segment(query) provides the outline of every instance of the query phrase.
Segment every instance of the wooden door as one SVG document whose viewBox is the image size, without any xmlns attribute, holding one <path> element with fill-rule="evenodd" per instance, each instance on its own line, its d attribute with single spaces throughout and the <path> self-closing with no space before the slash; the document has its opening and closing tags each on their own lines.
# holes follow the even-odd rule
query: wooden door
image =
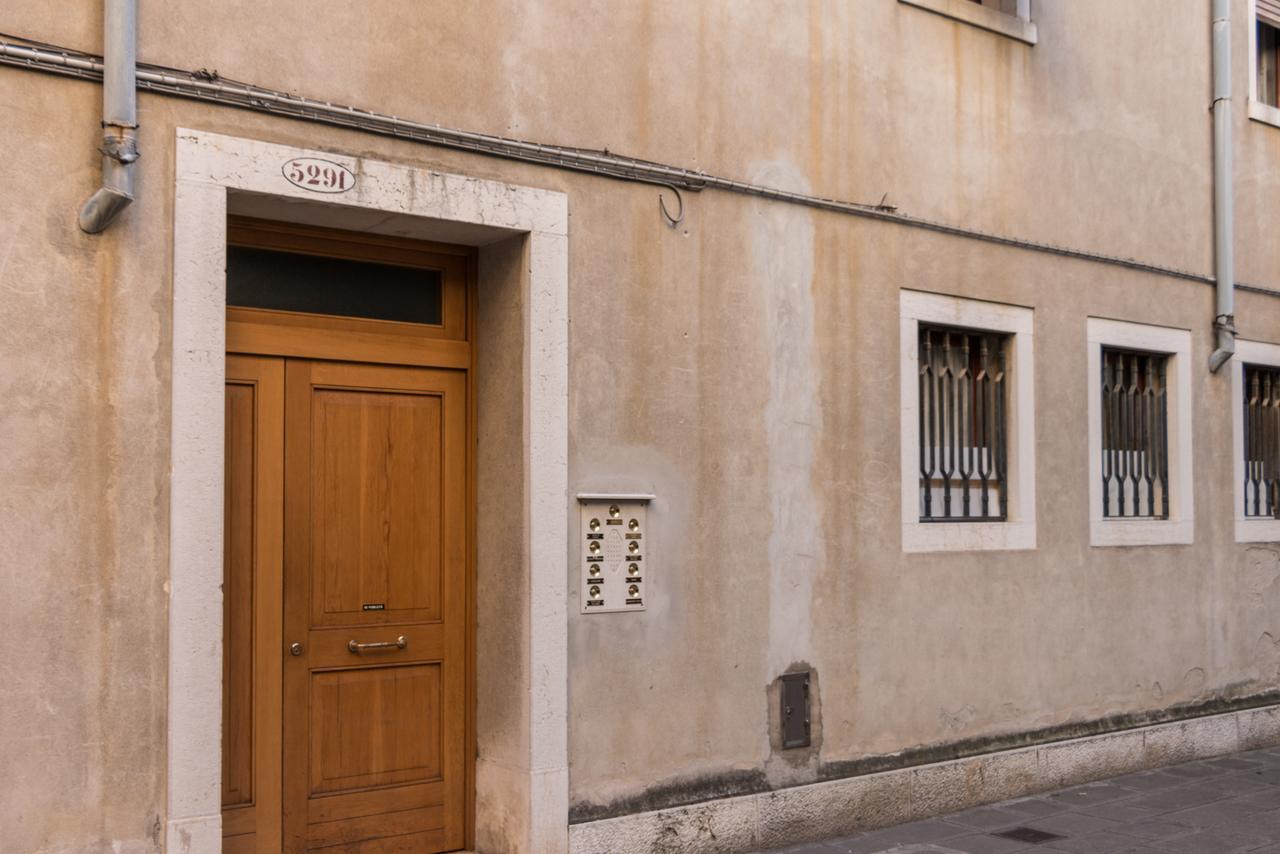
<svg viewBox="0 0 1280 854">
<path fill-rule="evenodd" d="M 225 435 L 224 564 L 222 799 L 225 854 L 276 854 L 279 850 L 281 813 L 280 750 L 282 527 L 284 411 L 284 359 L 232 355 L 227 358 Z"/>
<path fill-rule="evenodd" d="M 459 371 L 289 359 L 285 368 L 285 425 L 283 663 L 283 850 L 289 854 L 330 850 L 347 854 L 427 853 L 462 848 L 466 797 L 466 607 L 467 521 L 466 374 Z"/>
</svg>

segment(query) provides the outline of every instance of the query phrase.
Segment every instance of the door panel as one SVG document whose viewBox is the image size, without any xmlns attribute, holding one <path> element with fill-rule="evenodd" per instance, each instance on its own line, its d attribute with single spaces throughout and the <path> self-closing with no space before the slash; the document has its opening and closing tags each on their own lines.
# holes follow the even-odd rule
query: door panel
<svg viewBox="0 0 1280 854">
<path fill-rule="evenodd" d="M 311 720 L 312 792 L 319 793 L 438 779 L 440 774 L 440 733 L 435 723 L 440 720 L 441 704 L 440 665 L 435 663 L 359 670 L 343 670 L 318 673 L 313 679 Z"/>
<path fill-rule="evenodd" d="M 283 359 L 228 355 L 226 390 L 224 517 L 224 615 L 222 785 L 224 851 L 228 854 L 270 854 L 280 849 L 280 605 L 281 601 L 284 378 Z"/>
<path fill-rule="evenodd" d="M 312 618 L 315 625 L 381 625 L 389 620 L 439 621 L 441 602 L 441 397 L 398 392 L 316 389 L 312 401 L 312 489 L 311 536 L 313 568 Z"/>
<path fill-rule="evenodd" d="M 284 644 L 299 643 L 299 654 L 286 656 L 284 668 L 284 850 L 291 854 L 340 846 L 343 852 L 445 851 L 461 848 L 464 842 L 466 681 L 466 375 L 457 371 L 291 360 L 286 364 L 285 463 Z"/>
</svg>

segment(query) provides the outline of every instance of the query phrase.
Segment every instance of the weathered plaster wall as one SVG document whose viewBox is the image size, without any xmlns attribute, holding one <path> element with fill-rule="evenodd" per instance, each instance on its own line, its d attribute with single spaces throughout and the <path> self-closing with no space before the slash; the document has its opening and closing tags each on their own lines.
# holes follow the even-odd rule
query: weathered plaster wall
<svg viewBox="0 0 1280 854">
<path fill-rule="evenodd" d="M 97 86 L 0 68 L 0 181 L 0 323 L 1 461 L 0 625 L 12 654 L 1 667 L 0 764 L 25 783 L 0 795 L 7 844 L 20 851 L 154 850 L 156 821 L 163 816 L 167 430 L 173 128 L 184 125 L 563 190 L 571 197 L 571 488 L 654 490 L 651 604 L 644 614 L 580 617 L 570 601 L 570 787 L 581 817 L 811 777 L 870 755 L 1276 688 L 1280 673 L 1280 547 L 1232 543 L 1229 385 L 1205 372 L 1213 294 L 1207 286 L 718 193 L 687 196 L 688 219 L 675 230 L 661 224 L 655 190 L 144 94 L 139 201 L 107 235 L 89 239 L 74 228 L 74 211 L 97 182 Z M 1208 2 L 1175 18 L 1162 0 L 1037 2 L 1040 44 L 1032 48 L 887 0 L 835 3 L 454 4 L 383 0 L 316 15 L 310 3 L 227 3 L 213 26 L 202 6 L 142 4 L 141 57 L 449 125 L 616 151 L 837 197 L 895 203 L 908 213 L 1205 272 L 1211 268 Z M 1039 549 L 1028 553 L 904 556 L 899 549 L 897 311 L 901 286 L 1023 304 L 1036 310 Z M 1196 542 L 1191 547 L 1088 548 L 1084 336 L 1088 314 L 1191 328 L 1195 344 Z M 1280 196 L 1280 130 L 1248 121 L 1238 103 L 1240 279 L 1280 287 L 1280 243 L 1269 238 L 1271 200 Z M 822 750 L 801 767 L 779 761 L 770 745 L 768 686 L 796 660 L 820 673 Z M 95 1 L 20 2 L 6 6 L 2 29 L 96 50 L 99 15 Z M 1280 300 L 1240 293 L 1237 319 L 1246 337 L 1280 341 Z M 1243 91 L 1248 42 L 1237 27 L 1237 91 Z"/>
</svg>

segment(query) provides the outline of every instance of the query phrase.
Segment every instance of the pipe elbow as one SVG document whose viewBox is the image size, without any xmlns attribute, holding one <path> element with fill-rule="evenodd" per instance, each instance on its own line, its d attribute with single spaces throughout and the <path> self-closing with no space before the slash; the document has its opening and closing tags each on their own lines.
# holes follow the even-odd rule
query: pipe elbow
<svg viewBox="0 0 1280 854">
<path fill-rule="evenodd" d="M 79 227 L 85 232 L 91 234 L 99 233 L 106 229 L 133 200 L 133 195 L 116 188 L 102 186 L 82 206 L 78 219 Z"/>
</svg>

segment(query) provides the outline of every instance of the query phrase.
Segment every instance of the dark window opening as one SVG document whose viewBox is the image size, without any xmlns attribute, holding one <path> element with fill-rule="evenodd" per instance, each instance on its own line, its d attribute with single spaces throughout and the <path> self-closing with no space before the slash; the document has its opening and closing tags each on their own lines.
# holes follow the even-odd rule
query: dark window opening
<svg viewBox="0 0 1280 854">
<path fill-rule="evenodd" d="M 1280 48 L 1280 29 L 1258 20 L 1256 37 L 1257 47 L 1257 67 L 1256 71 L 1258 99 L 1262 102 L 1271 106 L 1280 106 Z"/>
<path fill-rule="evenodd" d="M 1167 519 L 1169 515 L 1168 402 L 1166 375 L 1168 356 L 1104 347 L 1102 351 L 1101 405 L 1103 516 L 1109 518 L 1144 518 Z"/>
<path fill-rule="evenodd" d="M 1244 429 L 1244 510 L 1246 517 L 1268 517 L 1280 519 L 1280 368 L 1244 365 L 1243 423 Z"/>
<path fill-rule="evenodd" d="M 327 257 L 231 245 L 227 249 L 227 304 L 231 306 L 435 325 L 442 323 L 442 273 L 437 270 L 358 260 Z"/>
<path fill-rule="evenodd" d="M 971 0 L 971 2 L 1006 14 L 1018 16 L 1018 4 L 1017 0 Z"/>
<path fill-rule="evenodd" d="M 1004 521 L 1007 517 L 1007 397 L 1006 352 L 1011 335 L 921 325 L 919 335 L 919 406 L 920 522 Z"/>
</svg>

